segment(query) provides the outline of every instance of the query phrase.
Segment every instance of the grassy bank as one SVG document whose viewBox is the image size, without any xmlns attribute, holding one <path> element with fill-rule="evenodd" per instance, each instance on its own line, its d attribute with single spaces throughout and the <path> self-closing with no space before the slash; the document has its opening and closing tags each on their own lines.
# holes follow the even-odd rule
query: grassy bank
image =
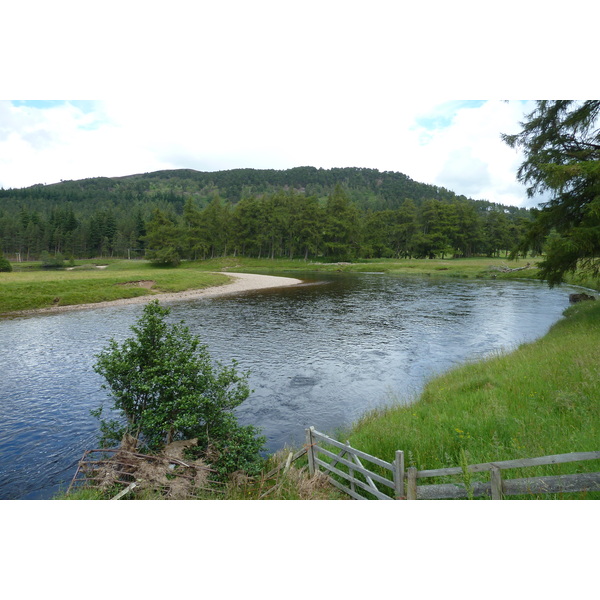
<svg viewBox="0 0 600 600">
<path fill-rule="evenodd" d="M 335 262 L 331 263 L 300 260 L 235 258 L 230 257 L 209 260 L 196 263 L 199 268 L 216 271 L 227 269 L 242 272 L 280 272 L 284 271 L 345 272 L 387 272 L 420 275 L 434 275 L 473 278 L 504 277 L 508 274 L 500 273 L 497 268 L 505 265 L 511 268 L 517 268 L 522 267 L 529 263 L 535 264 L 534 260 L 527 260 L 510 261 L 506 259 L 490 258 L 448 259 L 363 259 L 351 263 L 347 262 Z M 517 272 L 509 275 L 530 277 L 536 273 L 535 269 Z"/>
<path fill-rule="evenodd" d="M 395 450 L 402 449 L 406 454 L 407 465 L 425 469 L 459 466 L 465 459 L 470 464 L 600 449 L 600 302 L 589 302 L 572 306 L 566 312 L 566 318 L 558 322 L 543 339 L 519 347 L 515 352 L 457 368 L 429 382 L 418 401 L 408 406 L 396 406 L 366 414 L 344 437 L 354 447 L 392 462 Z M 507 471 L 506 477 L 524 477 L 600 470 L 600 460 L 580 463 Z M 600 498 L 599 492 L 586 496 Z M 487 474 L 478 479 L 488 480 Z M 444 482 L 439 478 L 431 483 Z"/>
<path fill-rule="evenodd" d="M 72 270 L 40 270 L 39 265 L 26 263 L 19 265 L 20 269 L 10 273 L 0 273 L 0 314 L 15 311 L 80 304 L 88 304 L 154 294 L 162 292 L 178 292 L 190 289 L 200 289 L 226 283 L 230 280 L 223 275 L 207 273 L 190 265 L 177 268 L 157 268 L 144 261 L 119 260 L 100 263 L 80 263 Z M 143 282 L 148 287 L 143 287 L 139 282 Z"/>
<path fill-rule="evenodd" d="M 156 267 L 145 261 L 128 260 L 77 261 L 73 269 L 41 270 L 41 263 L 19 263 L 14 265 L 14 271 L 10 273 L 0 273 L 0 313 L 79 304 L 87 304 L 166 292 L 177 292 L 224 284 L 229 280 L 215 272 L 235 271 L 253 273 L 294 273 L 310 271 L 319 272 L 382 272 L 464 278 L 480 278 L 535 277 L 536 269 L 529 269 L 512 273 L 501 273 L 496 268 L 508 263 L 505 259 L 476 258 L 472 259 L 396 260 L 364 260 L 353 263 L 323 263 L 300 260 L 264 259 L 252 259 L 228 257 L 196 262 L 185 262 L 176 268 Z M 512 269 L 526 265 L 524 260 L 509 263 Z"/>
</svg>

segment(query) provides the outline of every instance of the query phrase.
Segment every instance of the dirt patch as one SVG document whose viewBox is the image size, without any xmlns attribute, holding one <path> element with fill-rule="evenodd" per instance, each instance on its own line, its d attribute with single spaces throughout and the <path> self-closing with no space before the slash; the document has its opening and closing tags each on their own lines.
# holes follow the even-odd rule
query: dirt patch
<svg viewBox="0 0 600 600">
<path fill-rule="evenodd" d="M 153 280 L 139 280 L 135 281 L 122 282 L 114 285 L 120 286 L 129 287 L 138 287 L 150 289 L 157 283 Z"/>
</svg>

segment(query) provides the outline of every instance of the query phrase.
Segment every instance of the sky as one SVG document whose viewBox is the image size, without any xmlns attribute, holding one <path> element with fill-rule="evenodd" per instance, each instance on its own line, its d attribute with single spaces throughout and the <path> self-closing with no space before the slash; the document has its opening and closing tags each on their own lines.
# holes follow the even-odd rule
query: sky
<svg viewBox="0 0 600 600">
<path fill-rule="evenodd" d="M 519 7 L 519 22 L 529 19 L 551 32 L 562 27 L 561 17 L 541 17 L 530 4 L 508 2 L 486 5 L 466 0 L 453 3 L 425 3 L 415 9 L 387 0 L 365 2 L 329 0 L 294 2 L 224 0 L 218 3 L 174 0 L 170 3 L 107 0 L 84 10 L 78 2 L 60 0 L 56 3 L 26 2 L 7 8 L 10 24 L 0 42 L 6 60 L 0 87 L 0 187 L 6 189 L 98 176 L 113 177 L 177 168 L 211 171 L 237 168 L 284 169 L 301 166 L 370 168 L 404 173 L 416 181 L 441 186 L 468 197 L 517 206 L 535 205 L 515 176 L 523 155 L 501 142 L 500 133 L 515 133 L 536 98 L 548 98 L 558 91 L 587 92 L 581 85 L 587 64 L 559 54 L 552 59 L 552 70 L 567 73 L 562 78 L 548 77 L 549 61 L 537 60 L 539 40 L 535 36 L 515 38 L 515 7 Z M 588 25 L 585 21 L 577 32 L 583 39 Z"/>
<path fill-rule="evenodd" d="M 247 100 L 243 96 L 223 103 L 219 97 L 202 97 L 81 101 L 0 101 L 0 186 L 6 189 L 97 176 L 113 177 L 166 169 L 191 168 L 202 172 L 237 168 L 284 169 L 300 166 L 331 167 L 363 167 L 403 173 L 417 181 L 441 186 L 469 197 L 511 205 L 524 205 L 524 187 L 514 179 L 521 155 L 501 141 L 500 132 L 518 132 L 518 121 L 531 106 L 531 102 L 422 100 L 404 99 L 394 103 L 370 95 L 357 97 L 338 107 L 339 95 L 326 96 L 308 105 L 302 95 L 283 104 L 257 97 Z"/>
<path fill-rule="evenodd" d="M 0 187 L 7 188 L 99 176 L 114 177 L 165 169 L 187 168 L 205 171 L 239 168 L 284 169 L 300 166 L 373 168 L 404 173 L 417 181 L 445 187 L 468 197 L 517 206 L 535 205 L 515 176 L 523 155 L 501 142 L 500 133 L 517 133 L 535 98 L 550 98 L 555 92 L 585 93 L 586 64 L 561 54 L 545 61 L 539 47 L 549 36 L 515 36 L 517 27 L 531 23 L 548 34 L 564 29 L 560 15 L 548 16 L 535 11 L 537 2 L 482 5 L 468 0 L 451 3 L 429 2 L 415 8 L 387 0 L 365 2 L 329 0 L 293 2 L 223 0 L 218 3 L 175 0 L 168 4 L 146 1 L 92 3 L 86 13 L 76 1 L 60 0 L 56 3 L 27 2 L 8 8 L 8 20 L 13 24 L 0 43 L 11 58 L 3 67 L 0 99 Z M 578 45 L 593 26 L 583 22 L 577 32 Z"/>
</svg>

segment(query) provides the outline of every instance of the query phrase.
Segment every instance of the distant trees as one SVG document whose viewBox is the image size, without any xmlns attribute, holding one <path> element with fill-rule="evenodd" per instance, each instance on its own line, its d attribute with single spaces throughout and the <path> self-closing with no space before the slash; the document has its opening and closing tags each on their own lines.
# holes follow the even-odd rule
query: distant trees
<svg viewBox="0 0 600 600">
<path fill-rule="evenodd" d="M 356 207 L 350 200 L 341 185 L 337 184 L 327 200 L 324 213 L 323 226 L 323 248 L 325 255 L 335 260 L 350 260 L 360 255 L 360 228 L 359 213 Z"/>
<path fill-rule="evenodd" d="M 266 258 L 317 258 L 332 261 L 350 260 L 361 257 L 382 258 L 493 255 L 508 251 L 520 242 L 530 211 L 471 200 L 443 189 L 418 183 L 401 174 L 365 169 L 318 169 L 303 167 L 286 171 L 243 169 L 209 174 L 190 171 L 166 171 L 119 179 L 102 178 L 15 190 L 0 190 L 0 247 L 7 255 L 18 254 L 25 260 L 40 259 L 43 252 L 71 257 L 145 257 L 159 265 L 177 265 L 182 260 L 206 259 L 227 255 Z"/>
<path fill-rule="evenodd" d="M 167 214 L 157 208 L 153 211 L 152 218 L 147 225 L 144 240 L 147 246 L 146 254 L 146 258 L 158 265 L 178 266 L 181 261 L 182 249 L 181 244 L 185 242 L 185 236 L 181 234 L 181 228 L 176 224 L 175 220 L 170 218 Z"/>
</svg>

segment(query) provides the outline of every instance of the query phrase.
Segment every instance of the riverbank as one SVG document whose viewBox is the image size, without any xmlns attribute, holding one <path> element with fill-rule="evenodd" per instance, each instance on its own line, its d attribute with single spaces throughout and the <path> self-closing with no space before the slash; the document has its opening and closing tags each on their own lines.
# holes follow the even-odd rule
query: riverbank
<svg viewBox="0 0 600 600">
<path fill-rule="evenodd" d="M 130 289 L 143 290 L 147 293 L 130 297 L 96 301 L 79 304 L 58 304 L 51 306 L 21 310 L 14 310 L 3 315 L 15 316 L 32 314 L 55 313 L 67 311 L 145 303 L 155 299 L 164 302 L 195 300 L 202 298 L 210 298 L 252 291 L 295 285 L 302 283 L 300 279 L 259 274 L 229 272 L 224 274 L 216 274 L 224 283 L 197 289 L 189 289 L 178 292 L 160 292 L 153 289 L 157 285 L 155 281 L 146 279 L 135 281 L 112 284 L 121 286 L 129 285 Z"/>
<path fill-rule="evenodd" d="M 76 261 L 66 269 L 43 270 L 40 263 L 13 263 L 13 272 L 0 273 L 0 316 L 28 314 L 32 311 L 57 312 L 82 309 L 83 305 L 108 306 L 114 301 L 145 302 L 150 298 L 158 297 L 169 302 L 171 294 L 185 293 L 189 299 L 260 289 L 296 284 L 289 281 L 284 284 L 281 277 L 261 281 L 260 276 L 286 275 L 298 281 L 293 275 L 314 272 L 372 272 L 437 277 L 494 279 L 515 278 L 536 278 L 537 270 L 533 259 L 529 265 L 527 261 L 515 261 L 507 265 L 506 259 L 488 258 L 454 259 L 379 259 L 330 263 L 315 262 L 297 259 L 252 259 L 241 257 L 225 257 L 213 259 L 182 263 L 178 268 L 158 267 L 144 260 L 104 259 Z M 231 282 L 227 274 L 244 281 Z M 208 293 L 207 288 L 219 288 Z M 573 281 L 577 286 L 587 284 Z"/>
<path fill-rule="evenodd" d="M 407 465 L 421 470 L 480 463 L 567 453 L 600 450 L 600 365 L 598 350 L 600 343 L 600 301 L 579 303 L 565 310 L 565 318 L 555 324 L 544 338 L 521 346 L 515 351 L 459 367 L 430 381 L 418 399 L 410 405 L 396 405 L 368 413 L 338 439 L 348 440 L 353 447 L 391 462 L 397 449 L 405 450 Z M 587 472 L 600 472 L 600 461 L 590 461 L 584 465 L 570 464 L 520 469 L 514 477 L 543 476 L 575 473 L 580 468 Z M 600 499 L 600 492 L 571 494 L 569 498 Z"/>
<path fill-rule="evenodd" d="M 596 301 L 574 305 L 546 336 L 531 344 L 523 345 L 514 352 L 467 365 L 431 381 L 420 398 L 409 407 L 396 407 L 368 414 L 347 434 L 330 431 L 337 439 L 349 439 L 354 447 L 391 460 L 396 449 L 404 449 L 407 463 L 422 468 L 454 466 L 460 463 L 463 451 L 471 463 L 597 449 L 599 415 L 594 400 L 599 393 L 600 304 Z M 520 321 L 519 329 L 526 325 L 527 311 L 504 313 L 500 302 L 494 303 L 481 322 L 482 329 Z M 264 485 L 247 484 L 243 497 L 258 498 L 265 490 Z M 536 471 L 534 475 L 564 473 L 564 467 L 553 467 L 547 471 Z M 379 281 L 379 277 L 348 277 L 347 279 Z M 371 368 L 362 361 L 360 371 L 367 374 Z M 554 320 L 558 318 L 567 300 L 556 312 Z M 538 288 L 542 286 L 517 285 L 521 288 Z M 495 290 L 506 285 L 491 284 Z M 547 312 L 536 304 L 538 313 Z"/>
<path fill-rule="evenodd" d="M 461 366 L 431 380 L 419 397 L 410 405 L 393 405 L 366 414 L 348 431 L 329 432 L 338 439 L 348 441 L 352 447 L 391 462 L 397 449 L 404 449 L 406 467 L 413 466 L 420 470 L 576 452 L 597 451 L 600 437 L 600 363 L 597 356 L 600 343 L 600 302 L 582 302 L 567 309 L 564 318 L 553 326 L 547 335 L 512 352 Z M 255 479 L 239 478 L 217 492 L 207 492 L 199 497 L 205 499 L 304 499 L 348 499 L 321 479 L 313 480 L 308 477 L 305 456 L 282 470 L 293 449 L 286 448 L 276 453 L 269 461 L 262 474 Z M 552 476 L 580 472 L 600 472 L 600 460 L 586 462 L 534 467 L 505 472 L 510 478 Z M 600 499 L 600 492 L 579 492 L 570 494 L 530 496 L 516 499 Z M 98 499 L 107 497 L 90 490 L 75 493 L 72 497 Z M 435 479 L 437 483 L 463 483 L 460 476 Z M 472 473 L 472 482 L 489 480 L 489 473 Z"/>
</svg>

